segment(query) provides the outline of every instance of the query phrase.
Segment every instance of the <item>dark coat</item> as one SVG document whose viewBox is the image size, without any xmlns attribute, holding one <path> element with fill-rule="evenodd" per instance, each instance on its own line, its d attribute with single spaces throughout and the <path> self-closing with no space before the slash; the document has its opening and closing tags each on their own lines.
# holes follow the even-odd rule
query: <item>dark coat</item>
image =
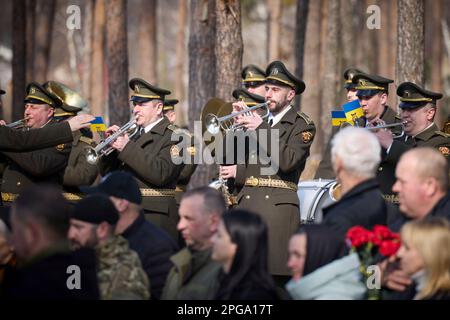
<svg viewBox="0 0 450 320">
<path fill-rule="evenodd" d="M 4 126 L 0 126 L 0 151 L 30 151 L 57 145 L 59 144 L 71 142 L 73 139 L 69 124 L 67 123 L 62 123 L 51 126 L 47 126 L 44 128 L 31 130 L 26 132 L 12 129 Z"/>
<path fill-rule="evenodd" d="M 152 128 L 150 132 L 142 134 L 135 142 L 132 138 L 120 153 L 116 152 L 112 152 L 109 156 L 102 158 L 99 164 L 102 176 L 114 170 L 121 170 L 131 172 L 137 180 L 140 188 L 163 189 L 175 190 L 177 180 L 183 167 L 182 164 L 175 164 L 172 160 L 171 153 L 178 153 L 177 142 L 171 140 L 175 127 L 164 117 L 161 121 Z M 174 196 L 143 196 L 142 205 L 146 214 L 154 217 L 153 221 L 159 226 L 169 233 L 174 239 L 178 239 L 178 233 L 176 227 L 178 220 L 178 213 Z"/>
<path fill-rule="evenodd" d="M 67 251 L 57 251 L 35 259 L 24 267 L 11 270 L 5 275 L 5 283 L 2 291 L 5 298 L 10 299 L 69 300 L 99 300 L 99 291 L 97 279 L 96 262 L 96 255 L 93 249 L 84 248 L 73 252 Z M 75 274 L 74 272 L 68 272 L 68 267 L 72 265 L 80 266 L 81 289 L 69 289 L 67 285 L 69 277 Z"/>
<path fill-rule="evenodd" d="M 272 130 L 279 129 L 279 164 L 274 162 L 275 158 L 271 153 L 271 148 L 262 143 L 257 150 L 252 149 L 248 150 L 246 165 L 238 164 L 235 182 L 237 188 L 242 188 L 237 198 L 238 208 L 249 210 L 261 215 L 268 225 L 269 241 L 269 273 L 279 275 L 289 275 L 290 273 L 286 265 L 288 254 L 287 248 L 290 237 L 297 229 L 300 223 L 299 200 L 296 191 L 282 188 L 251 186 L 245 185 L 246 178 L 280 179 L 289 182 L 297 186 L 301 174 L 305 166 L 306 161 L 310 153 L 310 147 L 314 138 L 316 129 L 314 124 L 308 116 L 291 108 L 275 126 L 271 127 L 264 121 L 257 129 L 255 134 L 259 135 L 260 130 L 267 130 L 267 136 L 270 140 Z M 270 156 L 272 166 L 278 171 L 271 175 L 263 175 L 261 169 L 270 167 L 261 164 L 262 156 Z M 258 161 L 252 163 L 255 157 L 259 157 Z"/>
<path fill-rule="evenodd" d="M 388 210 L 397 210 L 392 205 L 387 203 L 382 196 L 376 179 L 370 179 L 361 183 L 343 195 L 341 200 L 323 209 L 324 217 L 324 224 L 329 226 L 334 229 L 344 238 L 348 229 L 358 225 L 371 230 L 376 225 L 387 225 Z"/>
<path fill-rule="evenodd" d="M 395 168 L 403 153 L 415 147 L 424 147 L 426 146 L 436 148 L 446 157 L 448 162 L 450 163 L 450 135 L 440 132 L 435 123 L 431 127 L 418 134 L 413 138 L 409 137 L 405 142 L 406 136 L 394 140 L 388 154 L 385 153 L 379 168 L 378 176 L 377 177 L 380 184 L 380 188 L 384 194 L 393 196 L 392 187 L 395 182 Z M 398 202 L 394 196 L 393 202 Z"/>
<path fill-rule="evenodd" d="M 250 277 L 245 277 L 232 291 L 230 295 L 225 298 L 222 294 L 220 286 L 216 298 L 218 300 L 280 300 L 274 285 L 264 284 L 259 281 L 256 281 Z M 222 281 L 227 281 L 226 276 L 221 276 Z"/>
<path fill-rule="evenodd" d="M 145 219 L 142 213 L 121 235 L 128 240 L 130 249 L 134 250 L 138 255 L 141 261 L 142 266 L 150 281 L 151 287 L 151 299 L 160 299 L 165 282 L 168 274 L 173 265 L 169 258 L 178 251 L 178 247 L 172 238 L 164 231 Z"/>
</svg>

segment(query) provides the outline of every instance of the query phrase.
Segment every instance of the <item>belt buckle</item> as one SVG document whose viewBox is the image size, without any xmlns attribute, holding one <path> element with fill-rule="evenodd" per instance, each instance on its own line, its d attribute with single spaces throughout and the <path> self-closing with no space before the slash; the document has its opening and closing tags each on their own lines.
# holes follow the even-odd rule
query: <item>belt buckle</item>
<svg viewBox="0 0 450 320">
<path fill-rule="evenodd" d="M 253 177 L 248 178 L 247 182 L 248 182 L 249 185 L 253 187 L 257 187 L 259 184 L 259 179 L 252 176 Z"/>
</svg>

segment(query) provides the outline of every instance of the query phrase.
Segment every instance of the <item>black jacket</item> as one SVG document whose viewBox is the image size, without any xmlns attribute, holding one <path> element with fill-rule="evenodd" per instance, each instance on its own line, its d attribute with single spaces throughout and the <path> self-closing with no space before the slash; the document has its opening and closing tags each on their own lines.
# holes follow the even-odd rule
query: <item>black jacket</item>
<svg viewBox="0 0 450 320">
<path fill-rule="evenodd" d="M 2 288 L 2 297 L 7 299 L 62 300 L 99 300 L 99 292 L 96 267 L 96 257 L 94 249 L 83 248 L 72 252 L 68 251 L 63 251 L 58 249 L 40 256 L 21 268 L 7 270 Z M 67 284 L 76 284 L 72 277 L 77 273 L 68 269 L 71 265 L 80 267 L 80 289 L 74 288 L 69 288 Z"/>
<path fill-rule="evenodd" d="M 169 258 L 178 251 L 178 247 L 172 238 L 163 230 L 159 228 L 149 221 L 146 220 L 142 213 L 121 235 L 128 240 L 130 249 L 135 250 L 141 261 L 143 268 L 149 279 L 152 299 L 159 299 L 168 273 L 172 267 L 172 263 Z"/>
<path fill-rule="evenodd" d="M 343 239 L 349 229 L 354 226 L 359 225 L 368 229 L 372 229 L 376 224 L 386 225 L 389 213 L 396 210 L 392 205 L 387 203 L 382 196 L 376 179 L 369 179 L 356 186 L 344 195 L 341 200 L 323 209 L 324 215 L 324 224 L 329 226 L 337 231 Z"/>
</svg>

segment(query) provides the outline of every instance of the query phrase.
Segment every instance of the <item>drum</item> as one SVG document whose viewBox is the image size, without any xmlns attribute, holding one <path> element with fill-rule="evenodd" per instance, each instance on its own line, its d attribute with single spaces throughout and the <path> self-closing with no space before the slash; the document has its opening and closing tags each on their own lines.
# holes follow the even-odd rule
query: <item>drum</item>
<svg viewBox="0 0 450 320">
<path fill-rule="evenodd" d="M 331 180 L 319 179 L 317 180 L 312 180 L 300 181 L 298 185 L 298 190 L 297 192 L 300 204 L 300 217 L 301 223 L 313 223 L 318 224 L 322 222 L 323 218 L 322 208 L 332 204 L 340 199 L 340 186 L 336 180 Z"/>
</svg>

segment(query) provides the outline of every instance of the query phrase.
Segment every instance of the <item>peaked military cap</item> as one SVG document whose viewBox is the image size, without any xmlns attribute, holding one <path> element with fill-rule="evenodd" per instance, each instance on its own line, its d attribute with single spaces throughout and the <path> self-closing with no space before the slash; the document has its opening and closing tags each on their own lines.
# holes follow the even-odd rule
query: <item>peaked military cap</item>
<svg viewBox="0 0 450 320">
<path fill-rule="evenodd" d="M 35 82 L 32 82 L 27 85 L 26 92 L 27 94 L 24 101 L 26 103 L 34 104 L 38 105 L 42 104 L 46 104 L 54 108 L 60 107 L 61 103 L 59 99 L 49 92 L 41 85 Z"/>
<path fill-rule="evenodd" d="M 261 69 L 253 64 L 250 64 L 243 68 L 241 75 L 242 77 L 242 82 L 244 86 L 255 87 L 262 85 L 266 82 L 265 72 Z"/>
<path fill-rule="evenodd" d="M 389 84 L 395 82 L 391 79 L 386 78 L 376 75 L 372 75 L 363 72 L 353 75 L 353 81 L 358 85 L 354 88 L 358 90 L 357 92 L 357 97 L 364 96 L 369 97 L 374 95 L 380 92 L 388 93 L 388 88 Z"/>
<path fill-rule="evenodd" d="M 60 83 L 55 81 L 48 81 L 44 84 L 44 88 L 58 100 L 60 104 L 55 110 L 54 117 L 71 116 L 75 116 L 78 112 L 82 111 L 83 108 L 87 106 L 87 103 L 79 94 Z"/>
<path fill-rule="evenodd" d="M 266 82 L 278 85 L 288 86 L 295 90 L 295 92 L 297 95 L 302 93 L 305 89 L 305 83 L 290 73 L 285 66 L 281 61 L 274 61 L 269 64 L 266 70 Z"/>
<path fill-rule="evenodd" d="M 436 105 L 436 101 L 442 98 L 443 96 L 442 94 L 426 90 L 411 82 L 404 82 L 398 86 L 397 90 L 397 94 L 400 98 L 401 102 L 399 106 L 401 108 L 409 108 L 411 109 L 423 106 L 429 103 Z"/>
<path fill-rule="evenodd" d="M 353 82 L 353 77 L 354 79 L 355 74 L 359 73 L 363 73 L 364 72 L 356 68 L 350 67 L 345 70 L 343 75 L 345 81 L 344 88 L 349 89 L 354 89 L 357 85 L 357 83 Z"/>
<path fill-rule="evenodd" d="M 179 100 L 175 99 L 166 99 L 168 100 L 164 100 L 163 105 L 163 111 L 175 110 L 175 105 L 178 104 Z"/>
<path fill-rule="evenodd" d="M 259 95 L 248 92 L 246 89 L 238 88 L 240 89 L 237 89 L 232 92 L 232 96 L 237 100 L 242 101 L 247 105 L 249 106 L 253 106 L 260 103 L 264 103 L 265 102 L 265 98 Z"/>
<path fill-rule="evenodd" d="M 150 101 L 154 99 L 164 100 L 166 95 L 170 95 L 168 94 L 172 93 L 168 90 L 160 88 L 150 84 L 144 80 L 139 78 L 134 78 L 129 81 L 129 86 L 134 92 L 130 100 L 135 102 L 142 103 Z"/>
</svg>

